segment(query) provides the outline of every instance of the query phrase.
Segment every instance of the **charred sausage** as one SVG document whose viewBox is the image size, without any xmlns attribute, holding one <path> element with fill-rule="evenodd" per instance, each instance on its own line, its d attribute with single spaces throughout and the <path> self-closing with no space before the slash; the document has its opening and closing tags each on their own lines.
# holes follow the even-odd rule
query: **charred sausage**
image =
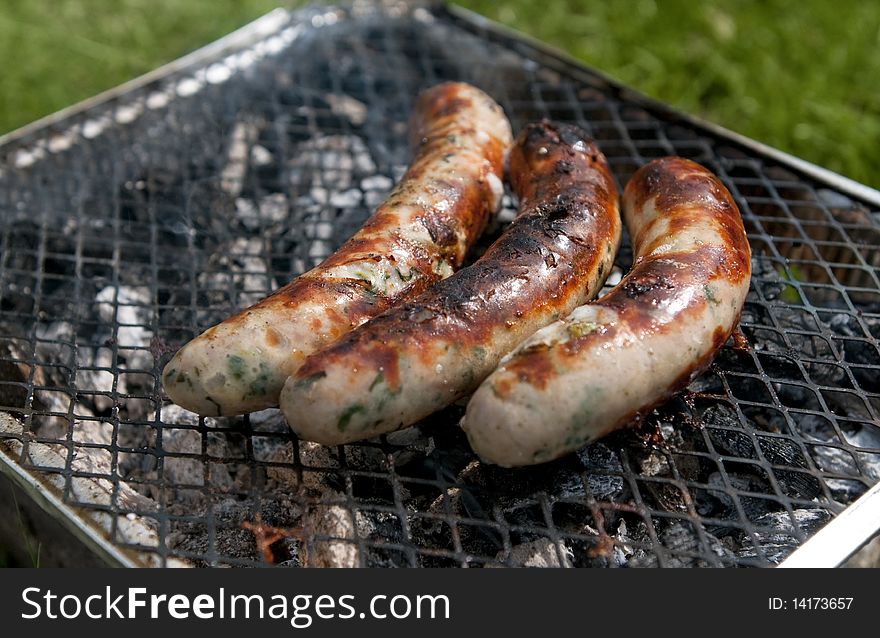
<svg viewBox="0 0 880 638">
<path fill-rule="evenodd" d="M 653 161 L 636 172 L 624 191 L 624 216 L 636 255 L 633 269 L 613 290 L 596 302 L 579 307 L 567 317 L 538 331 L 511 354 L 484 382 L 471 398 L 462 425 L 474 450 L 485 461 L 504 466 L 530 465 L 557 458 L 633 421 L 684 388 L 708 364 L 736 326 L 750 283 L 750 249 L 737 206 L 722 183 L 705 168 L 688 160 L 670 157 Z"/>
<path fill-rule="evenodd" d="M 437 284 L 416 299 L 381 314 L 310 357 L 284 387 L 279 401 L 290 426 L 301 438 L 326 444 L 339 444 L 376 435 L 409 425 L 472 391 L 510 349 L 540 327 L 565 314 L 597 293 L 609 272 L 620 237 L 621 225 L 618 209 L 618 194 L 603 155 L 579 128 L 543 122 L 525 127 L 510 153 L 510 179 L 520 201 L 520 215 L 478 261 Z"/>
<path fill-rule="evenodd" d="M 309 354 L 400 301 L 414 297 L 459 267 L 469 246 L 478 237 L 501 199 L 504 159 L 512 141 L 510 126 L 500 106 L 483 92 L 467 84 L 445 83 L 427 90 L 418 99 L 409 130 L 418 150 L 406 174 L 362 228 L 322 264 L 297 278 L 267 298 L 212 327 L 180 349 L 163 370 L 163 381 L 166 394 L 180 406 L 205 415 L 233 415 L 276 405 L 281 388 Z"/>
</svg>

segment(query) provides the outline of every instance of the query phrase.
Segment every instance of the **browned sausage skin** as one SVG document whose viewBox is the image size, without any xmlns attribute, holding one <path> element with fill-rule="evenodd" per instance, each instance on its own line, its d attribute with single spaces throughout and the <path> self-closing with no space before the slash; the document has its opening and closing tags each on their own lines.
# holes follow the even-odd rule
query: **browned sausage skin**
<svg viewBox="0 0 880 638">
<path fill-rule="evenodd" d="M 463 83 L 445 83 L 431 88 L 419 96 L 409 128 L 417 150 L 407 173 L 359 231 L 321 265 L 300 276 L 264 300 L 209 329 L 183 347 L 166 366 L 162 376 L 165 390 L 171 399 L 183 407 L 202 414 L 231 415 L 276 406 L 283 383 L 300 366 L 307 355 L 402 300 L 412 298 L 459 267 L 469 246 L 474 242 L 499 204 L 505 156 L 513 139 L 502 108 L 480 90 Z"/>
<path fill-rule="evenodd" d="M 578 127 L 545 122 L 526 126 L 510 153 L 510 179 L 520 200 L 520 215 L 477 262 L 437 284 L 417 298 L 377 316 L 328 347 L 310 356 L 282 390 L 280 403 L 290 426 L 301 438 L 327 444 L 338 444 L 381 434 L 411 424 L 472 391 L 510 349 L 533 332 L 596 294 L 609 272 L 620 237 L 618 195 L 603 155 Z"/>
<path fill-rule="evenodd" d="M 627 424 L 681 390 L 705 368 L 736 327 L 750 283 L 750 249 L 738 209 L 726 188 L 712 173 L 694 162 L 673 157 L 655 160 L 635 173 L 624 192 L 624 217 L 633 242 L 635 262 L 631 272 L 605 297 L 576 309 L 571 315 L 538 331 L 511 354 L 474 393 L 462 424 L 475 451 L 486 461 L 505 466 L 529 465 L 554 459 Z"/>
</svg>

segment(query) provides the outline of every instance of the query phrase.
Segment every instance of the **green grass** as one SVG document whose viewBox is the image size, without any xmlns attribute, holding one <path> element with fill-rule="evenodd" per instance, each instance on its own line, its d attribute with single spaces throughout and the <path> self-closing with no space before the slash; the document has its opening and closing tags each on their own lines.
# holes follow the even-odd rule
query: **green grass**
<svg viewBox="0 0 880 638">
<path fill-rule="evenodd" d="M 675 106 L 873 186 L 880 187 L 880 89 L 880 3 L 849 0 L 825 1 L 655 1 L 611 2 L 596 0 L 534 2 L 530 0 L 459 0 L 461 4 L 559 47 L 630 85 Z M 0 131 L 8 130 L 144 72 L 212 40 L 281 3 L 270 0 L 5 0 L 0 16 L 0 56 L 5 62 L 0 79 Z"/>
</svg>

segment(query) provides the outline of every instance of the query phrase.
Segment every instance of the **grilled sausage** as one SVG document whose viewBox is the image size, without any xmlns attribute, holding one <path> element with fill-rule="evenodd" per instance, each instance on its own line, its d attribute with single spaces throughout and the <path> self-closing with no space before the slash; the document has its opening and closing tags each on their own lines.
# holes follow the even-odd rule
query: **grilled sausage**
<svg viewBox="0 0 880 638">
<path fill-rule="evenodd" d="M 505 156 L 512 142 L 511 128 L 500 106 L 480 90 L 462 83 L 445 83 L 429 89 L 419 97 L 410 125 L 410 134 L 417 147 L 415 158 L 400 182 L 360 230 L 322 264 L 300 276 L 264 300 L 209 329 L 183 347 L 164 368 L 163 377 L 165 391 L 174 402 L 189 410 L 208 415 L 232 415 L 274 406 L 284 382 L 299 367 L 307 355 L 402 300 L 412 298 L 459 267 L 469 246 L 473 243 L 500 202 Z"/>
<path fill-rule="evenodd" d="M 736 326 L 750 283 L 750 250 L 739 212 L 728 191 L 714 175 L 698 164 L 679 158 L 664 158 L 653 161 L 636 172 L 624 191 L 624 216 L 633 244 L 636 260 L 630 273 L 613 290 L 596 302 L 579 307 L 567 317 L 540 330 L 506 358 L 471 397 L 462 425 L 475 452 L 486 461 L 504 466 L 528 465 L 552 460 L 633 421 L 687 386 L 708 364 Z"/>
<path fill-rule="evenodd" d="M 602 154 L 579 128 L 542 122 L 528 126 L 519 136 L 510 156 L 510 179 L 520 199 L 520 215 L 478 261 L 434 286 L 418 298 L 381 314 L 326 348 L 310 356 L 282 390 L 280 404 L 290 426 L 302 438 L 326 444 L 338 444 L 381 434 L 413 423 L 472 391 L 495 367 L 502 356 L 538 328 L 559 317 L 598 293 L 610 269 L 621 233 L 617 191 Z"/>
</svg>

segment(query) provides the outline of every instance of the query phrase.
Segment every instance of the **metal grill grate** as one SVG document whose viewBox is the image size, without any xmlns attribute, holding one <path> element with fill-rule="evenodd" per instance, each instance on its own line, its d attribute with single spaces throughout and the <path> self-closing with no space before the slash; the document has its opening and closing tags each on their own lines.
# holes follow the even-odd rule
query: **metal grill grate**
<svg viewBox="0 0 880 638">
<path fill-rule="evenodd" d="M 351 8 L 273 13 L 224 46 L 218 45 L 136 86 L 7 140 L 0 150 L 0 372 L 0 465 L 26 483 L 48 485 L 61 516 L 117 562 L 140 564 L 253 565 L 268 560 L 290 565 L 447 566 L 506 564 L 597 566 L 764 566 L 776 563 L 880 479 L 880 223 L 876 205 L 844 193 L 848 185 L 809 177 L 773 155 L 628 93 L 595 74 L 446 7 L 356 4 Z M 621 187 L 642 162 L 673 153 L 701 162 L 721 176 L 741 207 L 754 254 L 754 276 L 741 324 L 741 332 L 690 389 L 631 430 L 619 432 L 565 459 L 532 469 L 504 470 L 477 463 L 457 425 L 464 406 L 452 406 L 414 428 L 372 441 L 329 449 L 295 440 L 275 410 L 229 419 L 199 418 L 163 400 L 159 374 L 170 353 L 198 332 L 322 260 L 359 226 L 407 165 L 405 123 L 417 91 L 443 79 L 467 80 L 487 90 L 503 105 L 516 128 L 540 116 L 578 123 L 598 139 Z M 624 248 L 616 266 L 624 273 L 632 254 Z M 502 221 L 512 217 L 509 197 Z"/>
</svg>

